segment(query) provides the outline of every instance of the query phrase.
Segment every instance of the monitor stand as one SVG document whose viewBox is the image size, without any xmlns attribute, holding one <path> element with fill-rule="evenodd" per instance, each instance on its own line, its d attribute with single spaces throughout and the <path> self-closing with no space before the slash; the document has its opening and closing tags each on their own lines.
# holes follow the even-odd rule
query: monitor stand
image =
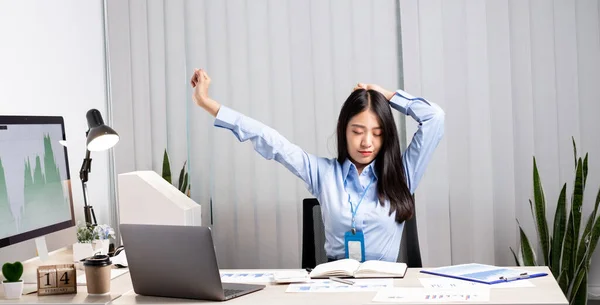
<svg viewBox="0 0 600 305">
<path fill-rule="evenodd" d="M 26 286 L 29 285 L 31 289 L 27 290 L 30 292 L 37 290 L 34 284 L 37 284 L 37 267 L 42 266 L 64 264 L 73 264 L 71 250 L 68 248 L 63 248 L 50 252 L 47 249 L 45 237 L 40 237 L 35 239 L 36 248 L 37 252 L 37 256 L 23 262 L 24 270 L 22 278 Z"/>
<path fill-rule="evenodd" d="M 37 255 L 42 262 L 45 262 L 49 260 L 49 255 L 45 237 L 43 236 L 41 237 L 35 238 L 35 242 L 37 251 Z"/>
<path fill-rule="evenodd" d="M 36 252 L 37 256 L 31 259 L 22 262 L 24 266 L 24 271 L 22 277 L 23 282 L 28 285 L 24 291 L 25 294 L 30 293 L 37 290 L 31 284 L 37 284 L 37 266 L 42 265 L 48 265 L 48 261 L 50 260 L 50 256 L 48 250 L 45 237 L 43 236 L 34 239 L 36 247 Z M 35 262 L 36 267 L 29 268 L 28 266 L 32 264 L 32 262 Z"/>
</svg>

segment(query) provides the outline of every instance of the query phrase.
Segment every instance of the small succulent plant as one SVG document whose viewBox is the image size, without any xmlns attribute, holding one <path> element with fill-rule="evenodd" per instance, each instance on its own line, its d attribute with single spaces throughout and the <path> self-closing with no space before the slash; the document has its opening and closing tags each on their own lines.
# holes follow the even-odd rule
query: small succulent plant
<svg viewBox="0 0 600 305">
<path fill-rule="evenodd" d="M 18 261 L 14 263 L 6 263 L 3 265 L 2 270 L 3 276 L 7 279 L 3 282 L 19 282 L 23 273 L 23 265 L 19 262 Z"/>
</svg>

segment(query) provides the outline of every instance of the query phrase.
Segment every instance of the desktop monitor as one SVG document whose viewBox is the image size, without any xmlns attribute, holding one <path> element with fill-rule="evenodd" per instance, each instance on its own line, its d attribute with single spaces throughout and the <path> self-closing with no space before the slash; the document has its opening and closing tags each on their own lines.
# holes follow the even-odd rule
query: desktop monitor
<svg viewBox="0 0 600 305">
<path fill-rule="evenodd" d="M 174 225 L 197 226 L 201 226 L 201 205 L 197 203 L 184 194 L 154 171 L 135 171 L 133 172 L 118 174 L 118 193 L 119 215 L 119 224 L 151 224 Z"/>
<path fill-rule="evenodd" d="M 45 248 L 45 235 L 75 226 L 68 160 L 63 117 L 51 116 L 0 116 L 0 253 L 0 259 L 4 261 L 15 260 L 25 260 L 47 252 Z M 23 242 L 36 238 L 37 254 L 31 243 Z"/>
</svg>

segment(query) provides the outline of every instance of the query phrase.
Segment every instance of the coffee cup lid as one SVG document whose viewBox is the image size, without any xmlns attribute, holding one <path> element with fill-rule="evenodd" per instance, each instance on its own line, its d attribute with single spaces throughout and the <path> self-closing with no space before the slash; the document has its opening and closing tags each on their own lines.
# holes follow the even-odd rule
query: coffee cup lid
<svg viewBox="0 0 600 305">
<path fill-rule="evenodd" d="M 88 258 L 84 260 L 84 266 L 91 266 L 98 267 L 107 266 L 112 264 L 108 255 L 107 255 L 98 254 Z"/>
</svg>

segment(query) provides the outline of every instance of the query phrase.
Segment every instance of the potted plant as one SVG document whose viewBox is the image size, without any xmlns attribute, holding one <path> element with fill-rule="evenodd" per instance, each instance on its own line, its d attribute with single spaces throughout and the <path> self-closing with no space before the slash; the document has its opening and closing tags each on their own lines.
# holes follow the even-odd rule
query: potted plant
<svg viewBox="0 0 600 305">
<path fill-rule="evenodd" d="M 78 224 L 77 231 L 77 243 L 73 244 L 73 257 L 75 262 L 85 258 L 92 256 L 98 253 L 106 255 L 108 254 L 110 242 L 110 238 L 115 238 L 114 230 L 109 226 L 105 224 L 93 226 L 83 225 Z"/>
<path fill-rule="evenodd" d="M 178 183 L 176 186 L 172 181 L 172 176 L 170 163 L 167 151 L 165 149 L 163 157 L 162 176 L 165 180 L 172 184 L 176 187 L 183 193 L 190 197 L 190 189 L 189 178 L 188 173 L 186 169 L 187 161 L 183 164 L 182 170 L 181 168 L 178 179 Z"/>
<path fill-rule="evenodd" d="M 586 186 L 588 170 L 588 155 L 583 159 L 577 156 L 576 144 L 573 138 L 575 173 L 573 192 L 570 199 L 570 206 L 567 205 L 566 182 L 562 188 L 558 200 L 553 223 L 550 229 L 547 223 L 545 198 L 535 158 L 533 160 L 533 174 L 534 202 L 529 200 L 531 210 L 536 226 L 538 241 L 543 255 L 537 255 L 523 230 L 519 224 L 520 234 L 520 250 L 517 254 L 511 249 L 517 265 L 533 266 L 539 263 L 549 267 L 570 304 L 587 304 L 587 282 L 591 258 L 600 237 L 600 217 L 596 217 L 600 201 L 600 190 L 598 193 L 592 213 L 587 218 L 587 222 L 582 216 L 582 208 L 584 191 Z M 582 221 L 586 224 L 580 232 Z"/>
<path fill-rule="evenodd" d="M 23 266 L 19 261 L 12 263 L 5 263 L 2 267 L 2 273 L 6 280 L 4 280 L 2 284 L 4 291 L 4 295 L 6 299 L 19 299 L 23 292 L 23 282 L 21 279 L 23 272 Z"/>
</svg>

